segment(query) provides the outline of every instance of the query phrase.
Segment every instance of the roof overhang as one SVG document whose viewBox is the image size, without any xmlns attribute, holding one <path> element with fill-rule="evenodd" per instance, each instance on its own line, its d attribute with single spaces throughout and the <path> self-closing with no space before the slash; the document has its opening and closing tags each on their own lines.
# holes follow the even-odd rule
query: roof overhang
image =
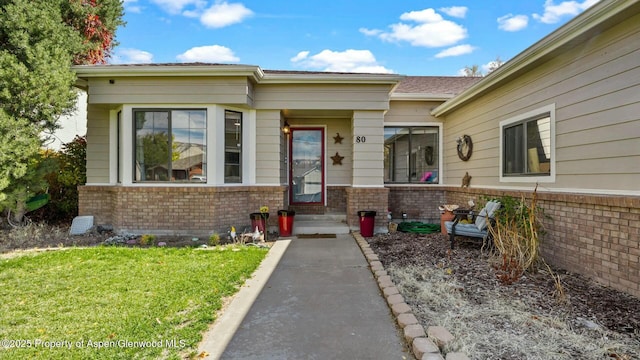
<svg viewBox="0 0 640 360">
<path fill-rule="evenodd" d="M 264 77 L 261 79 L 260 84 L 350 84 L 364 84 L 395 85 L 406 76 L 394 74 L 344 73 L 299 72 L 293 73 L 282 72 L 284 73 L 272 72 L 264 73 Z"/>
<path fill-rule="evenodd" d="M 261 67 L 250 65 L 188 64 L 158 64 L 128 65 L 77 65 L 72 67 L 79 79 L 93 78 L 116 77 L 173 77 L 196 76 L 243 76 L 251 78 L 255 82 L 259 82 L 264 75 Z"/>
<path fill-rule="evenodd" d="M 439 102 L 446 101 L 453 98 L 456 95 L 452 94 L 446 94 L 424 93 L 392 93 L 389 100 L 396 101 L 437 101 Z"/>
<path fill-rule="evenodd" d="M 173 77 L 196 76 L 245 76 L 260 84 L 373 84 L 394 86 L 405 76 L 394 74 L 376 74 L 342 73 L 300 72 L 271 72 L 265 73 L 259 66 L 247 65 L 207 64 L 123 64 L 121 65 L 77 65 L 72 67 L 79 79 L 114 77 Z"/>
<path fill-rule="evenodd" d="M 571 47 L 576 43 L 588 39 L 593 35 L 607 29 L 624 20 L 637 14 L 640 10 L 640 0 L 602 0 L 560 28 L 525 50 L 488 75 L 480 81 L 446 102 L 434 109 L 431 114 L 436 117 L 445 115 L 479 96 L 518 76 L 524 72 Z"/>
</svg>

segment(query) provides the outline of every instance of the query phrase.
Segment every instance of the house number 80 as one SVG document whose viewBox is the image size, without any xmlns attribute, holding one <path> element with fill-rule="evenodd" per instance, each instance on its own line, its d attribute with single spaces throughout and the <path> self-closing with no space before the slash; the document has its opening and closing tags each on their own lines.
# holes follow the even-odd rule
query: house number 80
<svg viewBox="0 0 640 360">
<path fill-rule="evenodd" d="M 366 137 L 364 136 L 356 136 L 356 143 L 365 143 L 366 141 Z"/>
</svg>

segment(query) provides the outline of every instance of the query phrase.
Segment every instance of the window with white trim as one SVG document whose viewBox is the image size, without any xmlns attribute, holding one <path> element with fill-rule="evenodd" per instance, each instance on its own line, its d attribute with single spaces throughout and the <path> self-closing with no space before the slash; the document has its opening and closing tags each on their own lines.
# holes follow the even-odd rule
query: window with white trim
<svg viewBox="0 0 640 360">
<path fill-rule="evenodd" d="M 504 121 L 500 123 L 501 139 L 501 173 L 504 182 L 516 179 L 534 181 L 534 178 L 548 179 L 552 177 L 554 156 L 555 112 L 554 106 L 548 106 L 538 110 Z"/>
<path fill-rule="evenodd" d="M 386 126 L 384 130 L 384 183 L 439 183 L 439 126 Z"/>
<path fill-rule="evenodd" d="M 224 174 L 224 179 L 225 183 L 242 183 L 242 112 L 233 111 L 229 110 L 225 110 L 225 151 Z"/>
<path fill-rule="evenodd" d="M 207 114 L 205 109 L 134 109 L 133 114 L 135 124 L 134 145 L 135 152 L 134 165 L 134 181 L 139 182 L 206 182 L 206 122 Z"/>
</svg>

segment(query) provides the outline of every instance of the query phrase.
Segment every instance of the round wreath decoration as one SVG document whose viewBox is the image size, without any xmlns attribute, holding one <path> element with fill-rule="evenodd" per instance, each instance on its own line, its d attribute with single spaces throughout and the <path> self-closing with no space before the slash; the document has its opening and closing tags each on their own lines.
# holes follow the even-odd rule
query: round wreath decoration
<svg viewBox="0 0 640 360">
<path fill-rule="evenodd" d="M 472 155 L 473 147 L 472 138 L 468 135 L 464 135 L 457 139 L 457 152 L 460 159 L 464 161 L 468 161 Z"/>
</svg>

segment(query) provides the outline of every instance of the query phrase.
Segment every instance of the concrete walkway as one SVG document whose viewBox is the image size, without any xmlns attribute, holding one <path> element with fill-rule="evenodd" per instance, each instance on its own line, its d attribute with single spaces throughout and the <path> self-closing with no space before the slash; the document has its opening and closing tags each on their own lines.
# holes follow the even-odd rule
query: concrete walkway
<svg viewBox="0 0 640 360">
<path fill-rule="evenodd" d="M 281 246 L 279 240 L 270 252 L 276 249 L 274 256 L 281 257 L 264 287 L 248 284 L 260 292 L 239 325 L 220 326 L 211 330 L 200 349 L 211 354 L 210 358 L 235 359 L 408 359 L 413 357 L 407 350 L 387 304 L 382 296 L 363 255 L 352 235 L 339 235 L 334 239 L 294 239 L 286 246 Z M 227 328 L 229 340 L 216 340 Z M 242 315 L 237 313 L 233 316 L 238 322 Z"/>
</svg>

